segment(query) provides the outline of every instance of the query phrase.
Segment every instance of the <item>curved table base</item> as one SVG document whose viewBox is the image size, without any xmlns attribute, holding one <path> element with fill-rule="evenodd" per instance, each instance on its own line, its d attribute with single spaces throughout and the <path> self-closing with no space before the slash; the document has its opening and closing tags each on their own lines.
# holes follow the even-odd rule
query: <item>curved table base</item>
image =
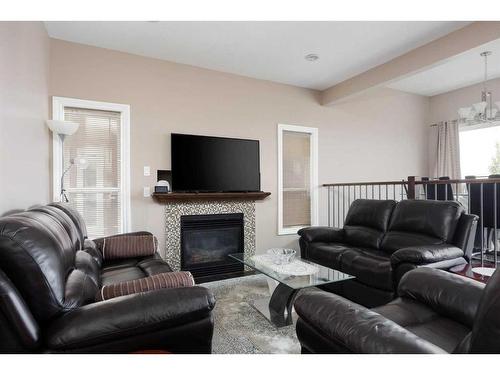
<svg viewBox="0 0 500 375">
<path fill-rule="evenodd" d="M 299 290 L 291 288 L 284 284 L 280 283 L 275 289 L 271 297 L 253 301 L 252 304 L 256 309 L 277 327 L 282 327 L 290 325 L 293 323 L 293 304 L 296 296 Z"/>
</svg>

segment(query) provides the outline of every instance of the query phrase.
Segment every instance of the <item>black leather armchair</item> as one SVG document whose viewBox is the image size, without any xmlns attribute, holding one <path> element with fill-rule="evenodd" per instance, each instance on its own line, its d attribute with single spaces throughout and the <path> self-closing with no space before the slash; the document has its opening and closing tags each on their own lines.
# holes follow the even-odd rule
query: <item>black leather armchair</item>
<svg viewBox="0 0 500 375">
<path fill-rule="evenodd" d="M 127 352 L 147 349 L 170 348 L 178 353 L 196 353 L 199 348 L 211 347 L 211 331 L 212 323 L 210 314 L 215 301 L 205 288 L 196 286 L 191 288 L 164 289 L 118 297 L 102 302 L 90 304 L 65 314 L 48 325 L 45 333 L 47 345 L 51 351 L 64 352 L 119 352 L 126 348 Z M 172 301 L 183 301 L 177 304 Z"/>
<path fill-rule="evenodd" d="M 210 353 L 213 330 L 213 320 L 212 313 L 215 303 L 214 297 L 209 290 L 200 286 L 166 289 L 137 293 L 96 303 L 96 294 L 102 286 L 173 271 L 157 253 L 151 256 L 107 261 L 103 259 L 99 247 L 100 239 L 95 242 L 87 238 L 85 225 L 80 215 L 68 205 L 54 203 L 0 218 L 0 353 L 48 353 L 72 352 L 81 353 L 125 353 L 150 349 L 163 350 L 175 353 Z M 132 234 L 140 235 L 148 232 L 138 232 Z"/>
<path fill-rule="evenodd" d="M 312 290 L 304 291 L 295 301 L 295 308 L 299 316 L 296 329 L 304 353 L 429 353 L 500 353 L 500 272 L 495 273 L 485 288 L 482 283 L 440 270 L 425 268 L 420 268 L 404 274 L 398 288 L 398 298 L 390 303 L 371 310 L 334 294 Z"/>
<path fill-rule="evenodd" d="M 302 257 L 331 268 L 353 275 L 356 279 L 324 286 L 323 288 L 368 307 L 378 306 L 394 299 L 397 286 L 402 276 L 410 270 L 421 267 L 445 269 L 466 262 L 473 245 L 477 219 L 476 215 L 468 215 L 458 202 L 448 201 L 405 200 L 398 203 L 391 200 L 368 200 L 360 199 L 353 202 L 346 217 L 344 228 L 310 227 L 298 231 Z"/>
</svg>

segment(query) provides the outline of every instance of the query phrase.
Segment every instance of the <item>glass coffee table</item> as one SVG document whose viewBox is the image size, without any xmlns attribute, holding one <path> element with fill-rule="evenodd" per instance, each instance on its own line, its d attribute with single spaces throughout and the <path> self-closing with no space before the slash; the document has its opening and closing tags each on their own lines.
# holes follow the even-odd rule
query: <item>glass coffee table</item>
<svg viewBox="0 0 500 375">
<path fill-rule="evenodd" d="M 301 289 L 353 279 L 355 277 L 304 259 L 297 258 L 288 265 L 276 265 L 267 254 L 248 256 L 243 253 L 238 253 L 228 255 L 232 258 L 276 281 L 277 285 L 270 297 L 254 301 L 251 304 L 262 314 L 277 327 L 281 327 L 293 324 L 293 318 L 292 314 L 294 301 L 297 294 Z"/>
</svg>

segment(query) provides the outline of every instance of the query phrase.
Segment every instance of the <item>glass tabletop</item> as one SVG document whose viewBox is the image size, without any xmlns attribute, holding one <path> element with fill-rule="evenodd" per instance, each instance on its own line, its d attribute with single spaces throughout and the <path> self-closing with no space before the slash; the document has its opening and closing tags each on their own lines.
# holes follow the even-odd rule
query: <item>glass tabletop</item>
<svg viewBox="0 0 500 375">
<path fill-rule="evenodd" d="M 285 265 L 280 265 L 274 264 L 272 260 L 267 254 L 263 254 L 251 256 L 246 255 L 243 253 L 235 253 L 228 256 L 242 263 L 251 268 L 264 274 L 269 277 L 294 289 L 300 289 L 308 287 L 323 285 L 328 283 L 337 282 L 354 278 L 354 276 L 332 269 L 304 259 L 297 258 L 289 264 Z"/>
</svg>

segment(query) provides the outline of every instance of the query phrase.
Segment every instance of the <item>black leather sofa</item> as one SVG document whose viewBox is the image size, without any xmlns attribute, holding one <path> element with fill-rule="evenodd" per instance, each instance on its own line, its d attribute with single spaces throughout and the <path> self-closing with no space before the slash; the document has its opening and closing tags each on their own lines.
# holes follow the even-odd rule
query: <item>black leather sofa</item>
<svg viewBox="0 0 500 375">
<path fill-rule="evenodd" d="M 96 242 L 87 239 L 85 224 L 77 211 L 64 204 L 52 203 L 0 218 L 0 352 L 13 353 L 77 352 L 82 353 L 124 353 L 154 349 L 177 353 L 210 353 L 213 330 L 212 312 L 215 302 L 213 295 L 208 289 L 198 286 L 157 290 L 113 298 L 102 302 L 95 302 L 96 293 L 102 285 L 112 284 L 172 271 L 157 253 L 153 256 L 104 262 Z"/>
<path fill-rule="evenodd" d="M 343 228 L 319 227 L 307 227 L 298 231 L 302 257 L 331 268 L 353 275 L 355 279 L 327 285 L 325 289 L 368 307 L 378 306 L 394 299 L 396 289 L 400 279 L 406 272 L 422 266 L 443 269 L 464 263 L 473 246 L 477 220 L 477 216 L 467 214 L 459 203 L 452 201 L 406 200 L 399 202 L 389 200 L 368 200 L 360 199 L 354 201 L 348 211 Z"/>
<path fill-rule="evenodd" d="M 302 353 L 347 353 L 370 354 L 411 353 L 500 353 L 500 272 L 496 272 L 486 285 L 470 279 L 441 270 L 426 268 L 420 268 L 406 273 L 401 280 L 398 289 L 398 298 L 390 303 L 371 310 L 334 294 L 316 290 L 306 290 L 295 301 L 295 308 L 299 316 L 296 329 L 302 348 Z"/>
</svg>

